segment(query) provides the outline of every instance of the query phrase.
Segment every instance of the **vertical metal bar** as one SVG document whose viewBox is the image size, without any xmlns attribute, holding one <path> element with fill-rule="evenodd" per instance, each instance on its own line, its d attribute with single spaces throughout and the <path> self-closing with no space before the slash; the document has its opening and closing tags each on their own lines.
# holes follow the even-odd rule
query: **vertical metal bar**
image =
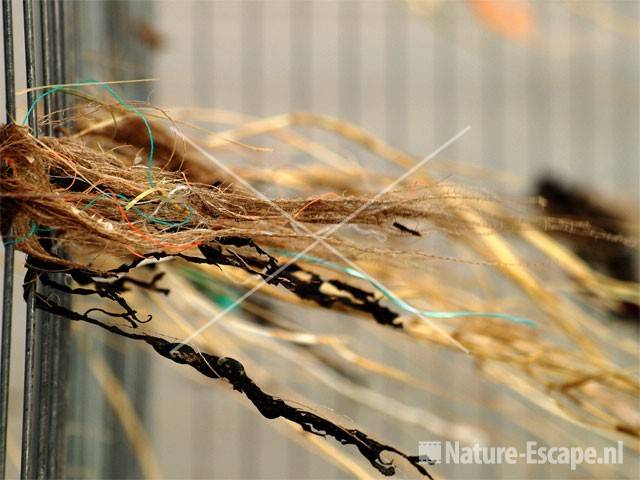
<svg viewBox="0 0 640 480">
<path fill-rule="evenodd" d="M 38 386 L 37 382 L 38 366 L 37 324 L 36 320 L 35 297 L 36 282 L 24 287 L 27 291 L 25 349 L 25 362 L 23 408 L 21 479 L 31 479 L 36 476 L 37 456 L 38 452 L 37 443 L 37 435 L 38 419 L 37 402 Z M 35 87 L 35 56 L 34 18 L 33 0 L 23 0 L 25 46 L 26 78 L 27 88 Z M 38 135 L 36 110 L 34 109 L 28 120 L 34 135 Z M 35 99 L 35 91 L 29 91 L 27 95 L 27 101 L 30 106 Z"/>
<path fill-rule="evenodd" d="M 38 384 L 38 393 L 36 400 L 38 405 L 37 428 L 37 443 L 38 447 L 37 454 L 37 479 L 44 479 L 48 470 L 47 466 L 50 458 L 48 436 L 50 409 L 51 370 L 51 330 L 53 318 L 51 314 L 39 312 L 36 320 L 39 333 L 37 340 L 40 357 L 40 361 L 38 362 L 36 379 Z M 47 85 L 51 83 L 52 78 L 51 37 L 50 16 L 51 4 L 46 0 L 40 0 L 40 35 L 42 84 Z M 47 96 L 42 100 L 44 116 L 49 117 L 43 127 L 43 133 L 48 136 L 52 135 L 53 130 L 50 117 L 52 110 L 51 96 Z"/>
<path fill-rule="evenodd" d="M 50 3 L 46 0 L 40 0 L 40 22 L 41 32 L 40 30 L 42 81 L 44 85 L 50 84 L 52 79 L 51 72 L 51 46 L 50 23 Z M 43 108 L 45 116 L 51 114 L 51 102 L 52 96 L 47 96 L 42 99 Z M 52 127 L 50 122 L 46 122 L 43 127 L 44 135 L 52 135 Z"/>
<path fill-rule="evenodd" d="M 6 244 L 4 252 L 3 288 L 2 323 L 2 333 L 0 351 L 0 479 L 5 479 L 7 425 L 9 398 L 10 363 L 12 326 L 13 288 L 14 260 L 14 244 Z M 15 75 L 14 64 L 12 6 L 11 0 L 3 0 L 2 6 L 3 14 L 3 37 L 5 80 L 5 94 L 6 124 L 12 123 L 16 115 L 15 92 Z"/>
<path fill-rule="evenodd" d="M 49 448 L 47 478 L 62 478 L 62 472 L 64 464 L 65 440 L 65 422 L 66 378 L 68 351 L 69 321 L 63 318 L 52 316 L 51 320 L 51 352 L 50 356 L 51 368 L 50 391 L 50 410 L 48 431 L 49 435 L 48 442 Z M 64 60 L 65 39 L 64 6 L 62 0 L 55 0 L 50 4 L 53 19 L 52 52 L 52 81 L 57 84 L 66 83 L 66 66 Z M 55 111 L 54 120 L 61 122 L 63 115 L 60 111 L 66 109 L 67 103 L 65 96 L 56 96 L 53 105 Z M 61 303 L 67 307 L 71 300 L 66 297 L 61 298 Z M 56 278 L 58 282 L 63 282 L 64 278 Z M 59 129 L 54 133 L 61 133 Z"/>
<path fill-rule="evenodd" d="M 52 38 L 52 78 L 54 83 L 59 84 L 66 82 L 66 67 L 64 57 L 66 39 L 65 38 L 64 7 L 64 2 L 61 0 L 53 0 L 48 3 L 52 11 L 51 15 L 53 23 Z M 60 110 L 66 109 L 67 101 L 67 97 L 63 95 L 58 95 L 54 97 L 53 107 L 56 112 L 58 112 L 55 116 L 56 120 L 62 120 L 63 113 Z"/>
<path fill-rule="evenodd" d="M 3 12 L 3 35 L 5 78 L 5 96 L 6 118 L 6 123 L 14 123 L 16 113 L 15 92 L 15 78 L 14 62 L 13 39 L 13 29 L 12 6 L 11 0 L 3 0 L 2 4 Z"/>
<path fill-rule="evenodd" d="M 25 54 L 26 70 L 26 80 L 27 88 L 31 88 L 35 86 L 36 82 L 35 49 L 34 16 L 33 0 L 23 0 L 24 18 Z M 28 119 L 28 124 L 33 131 L 32 133 L 37 136 L 38 132 L 37 125 L 37 111 L 34 109 Z M 27 94 L 27 102 L 30 106 L 35 99 L 36 93 L 30 90 Z"/>
</svg>

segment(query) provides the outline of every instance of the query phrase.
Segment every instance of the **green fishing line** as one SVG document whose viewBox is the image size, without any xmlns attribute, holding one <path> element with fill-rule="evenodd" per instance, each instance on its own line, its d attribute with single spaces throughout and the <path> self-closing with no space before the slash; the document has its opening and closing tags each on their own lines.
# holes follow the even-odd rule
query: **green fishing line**
<svg viewBox="0 0 640 480">
<path fill-rule="evenodd" d="M 187 205 L 189 213 L 185 219 L 181 221 L 172 222 L 167 220 L 160 219 L 150 215 L 145 214 L 141 209 L 134 205 L 133 209 L 137 215 L 151 222 L 172 228 L 180 227 L 190 223 L 195 216 L 195 211 L 191 206 Z M 50 227 L 38 227 L 37 223 L 32 221 L 31 228 L 27 234 L 15 239 L 11 238 L 3 242 L 5 246 L 10 245 L 16 245 L 30 238 L 37 232 L 51 232 L 57 230 Z M 129 198 L 122 194 L 102 193 L 94 198 L 82 207 L 80 210 L 83 211 L 87 210 L 95 205 L 101 198 L 114 196 L 122 200 L 124 204 L 131 202 Z"/>
<path fill-rule="evenodd" d="M 237 300 L 229 293 L 229 289 L 218 282 L 209 276 L 195 269 L 187 267 L 183 267 L 181 270 L 187 278 L 200 292 L 204 294 L 217 305 L 224 309 L 231 307 L 235 308 Z M 221 289 L 225 293 L 220 293 Z"/>
<path fill-rule="evenodd" d="M 30 227 L 30 229 L 28 233 L 17 238 L 9 238 L 3 242 L 5 246 L 16 245 L 28 239 L 35 234 L 38 229 L 38 226 L 36 222 L 32 221 Z"/>
<path fill-rule="evenodd" d="M 136 114 L 144 123 L 149 139 L 149 153 L 147 163 L 147 179 L 150 187 L 155 187 L 155 182 L 153 178 L 152 168 L 155 154 L 155 141 L 151 127 L 147 118 L 138 108 L 124 100 L 111 86 L 106 83 L 91 79 L 78 82 L 79 84 L 96 85 L 104 89 L 126 110 Z M 48 96 L 60 91 L 65 91 L 65 86 L 56 86 L 39 94 L 31 104 L 23 121 L 23 125 L 27 123 L 29 117 L 37 106 L 38 103 Z"/>
<path fill-rule="evenodd" d="M 414 307 L 398 297 L 373 278 L 360 271 L 353 268 L 343 266 L 315 257 L 307 255 L 300 255 L 290 251 L 275 249 L 274 252 L 283 256 L 297 258 L 329 268 L 333 270 L 342 272 L 350 276 L 366 281 L 379 291 L 389 300 L 403 310 L 421 316 L 437 319 L 447 319 L 469 317 L 485 317 L 503 319 L 514 323 L 526 325 L 532 327 L 537 327 L 536 323 L 528 319 L 502 313 L 473 312 L 467 311 L 458 311 L 444 312 L 420 310 Z"/>
<path fill-rule="evenodd" d="M 155 188 L 155 182 L 153 178 L 152 168 L 155 154 L 155 142 L 152 130 L 147 118 L 138 108 L 124 100 L 111 86 L 106 83 L 91 79 L 78 82 L 79 84 L 94 85 L 100 86 L 104 89 L 122 106 L 127 110 L 137 115 L 144 123 L 149 139 L 149 153 L 147 163 L 147 179 L 150 186 Z M 56 86 L 39 94 L 34 100 L 29 107 L 22 123 L 24 126 L 39 103 L 45 98 L 59 91 L 66 92 L 65 86 Z M 136 208 L 136 213 L 147 220 L 166 226 L 173 227 L 183 226 L 191 221 L 194 215 L 193 209 L 189 207 L 190 213 L 185 220 L 178 222 L 171 222 L 146 215 L 141 210 Z M 33 221 L 30 230 L 27 234 L 16 239 L 10 238 L 4 242 L 5 245 L 18 244 L 26 240 L 35 234 L 37 230 L 48 231 L 53 231 L 51 228 L 40 227 Z M 82 210 L 89 208 L 99 200 L 104 194 L 90 201 Z"/>
</svg>

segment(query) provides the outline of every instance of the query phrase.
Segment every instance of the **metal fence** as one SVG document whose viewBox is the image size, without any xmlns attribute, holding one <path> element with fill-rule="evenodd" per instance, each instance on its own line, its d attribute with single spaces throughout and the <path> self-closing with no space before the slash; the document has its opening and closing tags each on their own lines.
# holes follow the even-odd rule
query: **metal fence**
<svg viewBox="0 0 640 480">
<path fill-rule="evenodd" d="M 43 478 L 128 477 L 138 475 L 134 464 L 126 461 L 126 447 L 121 430 L 113 419 L 113 412 L 99 403 L 91 405 L 98 389 L 90 383 L 81 349 L 83 334 L 71 334 L 67 320 L 35 310 L 32 291 L 45 288 L 38 284 L 36 271 L 23 271 L 24 256 L 15 254 L 14 245 L 9 241 L 4 245 L 2 346 L 0 372 L 0 477 Z M 64 95 L 39 96 L 44 90 L 35 88 L 91 77 L 94 72 L 81 61 L 83 46 L 93 41 L 117 55 L 127 46 L 122 24 L 117 19 L 127 18 L 140 6 L 124 2 L 81 2 L 58 0 L 3 0 L 3 27 L 4 99 L 7 123 L 23 121 L 17 115 L 29 110 L 26 122 L 35 134 L 57 135 L 73 129 L 73 124 L 62 117 L 69 106 Z M 102 352 L 116 374 L 138 387 L 131 394 L 133 400 L 144 398 L 144 358 L 136 348 L 123 353 L 105 347 Z M 2 204 L 3 228 L 10 229 L 11 204 Z M 91 443 L 90 429 L 103 432 L 98 442 Z M 8 435 L 9 426 L 21 424 L 21 434 Z M 51 121 L 38 128 L 38 115 L 47 116 Z M 16 85 L 27 87 L 26 95 L 16 93 Z M 126 93 L 131 97 L 141 93 L 130 88 Z M 128 49 L 129 59 L 134 57 L 135 47 Z M 13 462 L 7 469 L 7 449 Z M 25 280 L 24 297 L 21 291 L 22 276 Z M 10 238 L 10 231 L 3 230 L 4 239 Z M 105 449 L 105 437 L 110 441 Z M 21 459 L 16 466 L 16 454 Z M 19 377 L 23 373 L 22 387 Z"/>
<path fill-rule="evenodd" d="M 36 311 L 33 290 L 42 288 L 32 271 L 25 279 L 26 318 L 25 323 L 23 418 L 21 458 L 21 475 L 25 478 L 60 478 L 64 448 L 64 411 L 66 403 L 64 384 L 67 358 L 68 323 Z M 24 69 L 28 91 L 26 100 L 29 105 L 33 104 L 39 92 L 33 88 L 40 85 L 65 82 L 68 74 L 65 62 L 66 43 L 65 22 L 65 5 L 62 1 L 42 2 L 25 1 L 23 5 Z M 14 249 L 11 243 L 5 245 L 5 257 L 3 295 L 2 378 L 0 385 L 1 406 L 2 466 L 3 476 L 5 469 L 6 435 L 8 407 L 12 314 Z M 12 11 L 12 1 L 3 1 L 3 14 L 6 122 L 17 122 L 15 82 L 16 62 L 14 51 L 15 38 Z M 65 108 L 64 99 L 46 98 L 43 102 L 43 114 L 48 115 Z M 30 110 L 27 120 L 29 127 L 38 135 L 37 110 Z M 11 216 L 11 205 L 3 205 L 3 215 Z M 50 135 L 54 134 L 50 126 L 43 133 Z"/>
</svg>

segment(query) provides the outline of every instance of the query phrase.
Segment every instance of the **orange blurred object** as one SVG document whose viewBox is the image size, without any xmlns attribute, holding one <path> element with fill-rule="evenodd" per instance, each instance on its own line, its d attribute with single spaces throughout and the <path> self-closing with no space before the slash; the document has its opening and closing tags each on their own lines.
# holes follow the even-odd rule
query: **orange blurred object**
<svg viewBox="0 0 640 480">
<path fill-rule="evenodd" d="M 471 8 L 476 16 L 481 20 L 483 24 L 492 30 L 506 37 L 516 40 L 526 40 L 531 36 L 534 30 L 535 19 L 533 10 L 530 3 L 524 0 L 468 0 Z"/>
</svg>

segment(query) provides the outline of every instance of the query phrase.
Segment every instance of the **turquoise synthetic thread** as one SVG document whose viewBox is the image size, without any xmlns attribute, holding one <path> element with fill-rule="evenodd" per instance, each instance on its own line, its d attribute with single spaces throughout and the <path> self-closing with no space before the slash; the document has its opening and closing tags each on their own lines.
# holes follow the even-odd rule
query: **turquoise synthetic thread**
<svg viewBox="0 0 640 480">
<path fill-rule="evenodd" d="M 77 83 L 83 84 L 100 86 L 104 89 L 122 106 L 127 110 L 137 115 L 143 122 L 147 131 L 149 139 L 149 153 L 147 163 L 147 176 L 148 182 L 151 187 L 155 187 L 155 182 L 153 178 L 152 168 L 155 152 L 155 142 L 152 130 L 146 116 L 136 107 L 127 102 L 109 85 L 104 82 L 96 81 L 98 80 L 88 79 Z M 38 95 L 30 106 L 23 121 L 23 125 L 27 123 L 29 117 L 40 101 L 52 94 L 59 91 L 64 90 L 64 86 L 56 86 Z"/>
<path fill-rule="evenodd" d="M 155 187 L 155 182 L 153 178 L 152 169 L 155 152 L 155 142 L 152 130 L 146 116 L 136 107 L 127 102 L 108 84 L 92 79 L 88 79 L 77 83 L 83 84 L 99 86 L 103 88 L 121 105 L 127 110 L 136 114 L 143 122 L 147 131 L 150 143 L 147 164 L 147 176 L 148 182 L 151 187 Z M 176 228 L 188 224 L 193 218 L 195 214 L 193 209 L 189 206 L 187 206 L 190 212 L 187 218 L 179 222 L 171 222 L 147 215 L 135 206 L 134 209 L 138 215 L 147 220 L 164 226 Z M 28 109 L 22 124 L 26 124 L 30 116 L 39 103 L 45 98 L 59 91 L 64 91 L 65 86 L 56 86 L 39 94 L 34 100 Z M 5 245 L 21 243 L 29 238 L 43 228 L 38 228 L 37 224 L 33 223 L 31 228 L 27 235 L 14 239 L 10 239 L 4 242 Z M 111 194 L 104 194 L 95 198 L 82 208 L 83 211 L 92 206 L 102 196 Z M 124 195 L 117 195 L 123 199 L 129 201 Z"/>
<path fill-rule="evenodd" d="M 16 245 L 26 240 L 35 234 L 35 233 L 38 229 L 38 226 L 36 222 L 32 221 L 31 224 L 29 232 L 27 234 L 14 239 L 12 238 L 9 239 L 3 242 L 5 246 L 13 245 L 11 244 Z"/>
<path fill-rule="evenodd" d="M 221 293 L 214 291 L 212 284 L 219 286 L 217 281 L 205 274 L 193 269 L 184 266 L 181 270 L 187 277 L 198 289 L 204 293 L 216 304 L 225 309 L 237 303 L 237 295 L 232 295 L 228 293 Z M 221 288 L 228 291 L 228 287 L 224 286 Z"/>
<path fill-rule="evenodd" d="M 185 219 L 179 222 L 172 222 L 164 220 L 145 214 L 142 210 L 135 206 L 133 208 L 136 213 L 141 217 L 149 221 L 165 226 L 175 228 L 183 226 L 191 222 L 195 215 L 195 211 L 191 206 L 187 205 L 190 213 Z M 54 231 L 55 229 L 48 227 L 38 227 L 37 223 L 32 221 L 30 230 L 27 234 L 17 238 L 18 239 L 9 239 L 4 242 L 5 246 L 13 244 L 16 245 L 26 240 L 32 236 L 38 231 Z M 113 195 L 127 203 L 131 200 L 124 195 L 120 194 L 102 193 L 83 206 L 84 207 L 79 210 L 84 211 L 90 208 L 102 197 L 108 197 Z"/>
<path fill-rule="evenodd" d="M 290 251 L 275 249 L 274 252 L 287 257 L 295 257 L 304 260 L 342 272 L 359 279 L 365 280 L 382 293 L 388 299 L 405 311 L 421 316 L 438 319 L 445 319 L 467 317 L 482 317 L 497 318 L 532 327 L 537 327 L 537 324 L 531 320 L 507 314 L 499 313 L 473 312 L 458 311 L 446 312 L 439 312 L 420 310 L 409 304 L 395 295 L 374 279 L 367 275 L 355 269 L 349 267 L 345 267 L 316 257 L 305 255 L 300 255 Z"/>
</svg>

